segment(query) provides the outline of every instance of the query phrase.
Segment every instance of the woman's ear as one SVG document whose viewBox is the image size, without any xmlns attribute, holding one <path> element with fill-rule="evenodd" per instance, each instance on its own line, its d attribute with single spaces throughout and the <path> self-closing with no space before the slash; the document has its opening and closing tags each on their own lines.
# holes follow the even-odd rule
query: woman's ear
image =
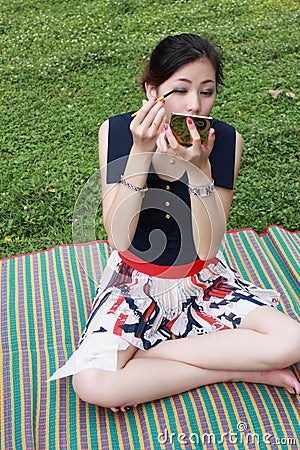
<svg viewBox="0 0 300 450">
<path fill-rule="evenodd" d="M 157 98 L 157 88 L 152 85 L 146 82 L 145 85 L 145 89 L 148 100 L 150 100 L 156 98 Z"/>
</svg>

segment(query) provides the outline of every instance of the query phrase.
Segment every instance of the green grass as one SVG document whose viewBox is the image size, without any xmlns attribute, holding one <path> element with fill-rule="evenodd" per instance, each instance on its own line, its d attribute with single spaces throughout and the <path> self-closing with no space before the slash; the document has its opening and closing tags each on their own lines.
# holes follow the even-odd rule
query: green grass
<svg viewBox="0 0 300 450">
<path fill-rule="evenodd" d="M 247 227 L 263 232 L 267 226 L 275 223 L 292 230 L 299 230 L 299 68 L 297 58 L 299 54 L 299 5 L 297 1 L 253 0 L 163 1 L 151 0 L 63 0 L 44 1 L 1 0 L 1 35 L 2 57 L 0 71 L 2 139 L 0 165 L 0 257 L 44 249 L 59 243 L 71 243 L 75 240 L 106 238 L 101 221 L 101 205 L 95 200 L 98 190 L 97 134 L 100 123 L 110 116 L 139 107 L 143 95 L 135 80 L 141 73 L 140 61 L 144 60 L 157 41 L 171 33 L 195 32 L 211 39 L 222 46 L 226 62 L 226 85 L 219 95 L 212 115 L 234 125 L 242 134 L 244 141 L 243 159 L 228 227 L 232 229 Z M 283 90 L 276 99 L 271 97 L 269 90 Z M 294 92 L 295 98 L 288 97 L 285 92 Z M 71 234 L 74 221 L 75 237 Z"/>
</svg>

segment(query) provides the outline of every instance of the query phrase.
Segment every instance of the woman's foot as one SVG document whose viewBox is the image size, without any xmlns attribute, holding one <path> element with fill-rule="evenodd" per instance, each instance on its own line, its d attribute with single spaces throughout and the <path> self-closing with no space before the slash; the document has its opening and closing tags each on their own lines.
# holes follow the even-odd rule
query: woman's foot
<svg viewBox="0 0 300 450">
<path fill-rule="evenodd" d="M 276 386 L 278 387 L 282 387 L 292 394 L 300 394 L 300 384 L 293 373 L 288 369 L 280 369 L 276 370 L 266 371 L 240 372 L 240 373 L 235 381 L 240 381 L 252 383 L 259 383 Z"/>
<path fill-rule="evenodd" d="M 277 369 L 279 370 L 265 371 L 252 371 L 236 372 L 232 372 L 232 377 L 228 376 L 228 381 L 239 382 L 245 382 L 258 384 L 258 383 L 280 387 L 282 387 L 287 390 L 291 394 L 300 394 L 300 384 L 293 373 L 288 369 Z M 128 406 L 116 407 L 111 407 L 110 410 L 115 413 L 120 411 L 125 412 L 138 405 L 131 405 L 133 406 L 126 405 Z"/>
</svg>

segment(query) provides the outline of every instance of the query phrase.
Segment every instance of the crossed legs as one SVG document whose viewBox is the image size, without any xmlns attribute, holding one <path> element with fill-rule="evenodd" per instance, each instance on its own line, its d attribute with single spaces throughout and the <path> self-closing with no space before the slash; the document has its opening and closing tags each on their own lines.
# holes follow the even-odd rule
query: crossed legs
<svg viewBox="0 0 300 450">
<path fill-rule="evenodd" d="M 300 323 L 269 307 L 259 307 L 249 314 L 238 329 L 219 331 L 209 334 L 162 342 L 150 350 L 142 351 L 130 346 L 127 350 L 118 352 L 118 370 L 114 372 L 97 369 L 86 369 L 73 376 L 74 390 L 82 400 L 105 407 L 123 406 L 146 402 L 173 395 L 201 386 L 219 382 L 240 381 L 269 384 L 283 387 L 291 393 L 300 394 L 300 384 L 290 370 L 284 368 L 300 360 Z"/>
</svg>

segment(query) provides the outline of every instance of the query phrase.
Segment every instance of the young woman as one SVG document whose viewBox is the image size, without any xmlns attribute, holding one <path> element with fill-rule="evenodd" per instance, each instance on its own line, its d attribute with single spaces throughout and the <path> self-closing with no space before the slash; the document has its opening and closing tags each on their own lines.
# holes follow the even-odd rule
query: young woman
<svg viewBox="0 0 300 450">
<path fill-rule="evenodd" d="M 237 381 L 271 384 L 284 387 L 290 393 L 300 393 L 300 385 L 288 366 L 300 360 L 300 324 L 276 310 L 280 296 L 277 292 L 257 287 L 242 279 L 228 267 L 219 249 L 225 232 L 242 151 L 242 138 L 232 126 L 214 119 L 206 142 L 202 142 L 191 115 L 209 116 L 215 102 L 218 87 L 222 84 L 222 60 L 214 46 L 197 35 L 183 34 L 165 38 L 154 50 L 140 82 L 148 98 L 134 117 L 129 113 L 113 117 L 101 125 L 99 135 L 99 153 L 103 187 L 103 219 L 110 243 L 115 248 L 102 275 L 91 312 L 79 346 L 66 365 L 51 378 L 73 375 L 74 390 L 84 401 L 117 410 L 124 410 L 130 405 L 169 396 L 210 383 Z M 190 146 L 181 146 L 170 129 L 171 112 L 184 113 L 192 141 Z M 166 98 L 159 98 L 170 92 Z"/>
</svg>

